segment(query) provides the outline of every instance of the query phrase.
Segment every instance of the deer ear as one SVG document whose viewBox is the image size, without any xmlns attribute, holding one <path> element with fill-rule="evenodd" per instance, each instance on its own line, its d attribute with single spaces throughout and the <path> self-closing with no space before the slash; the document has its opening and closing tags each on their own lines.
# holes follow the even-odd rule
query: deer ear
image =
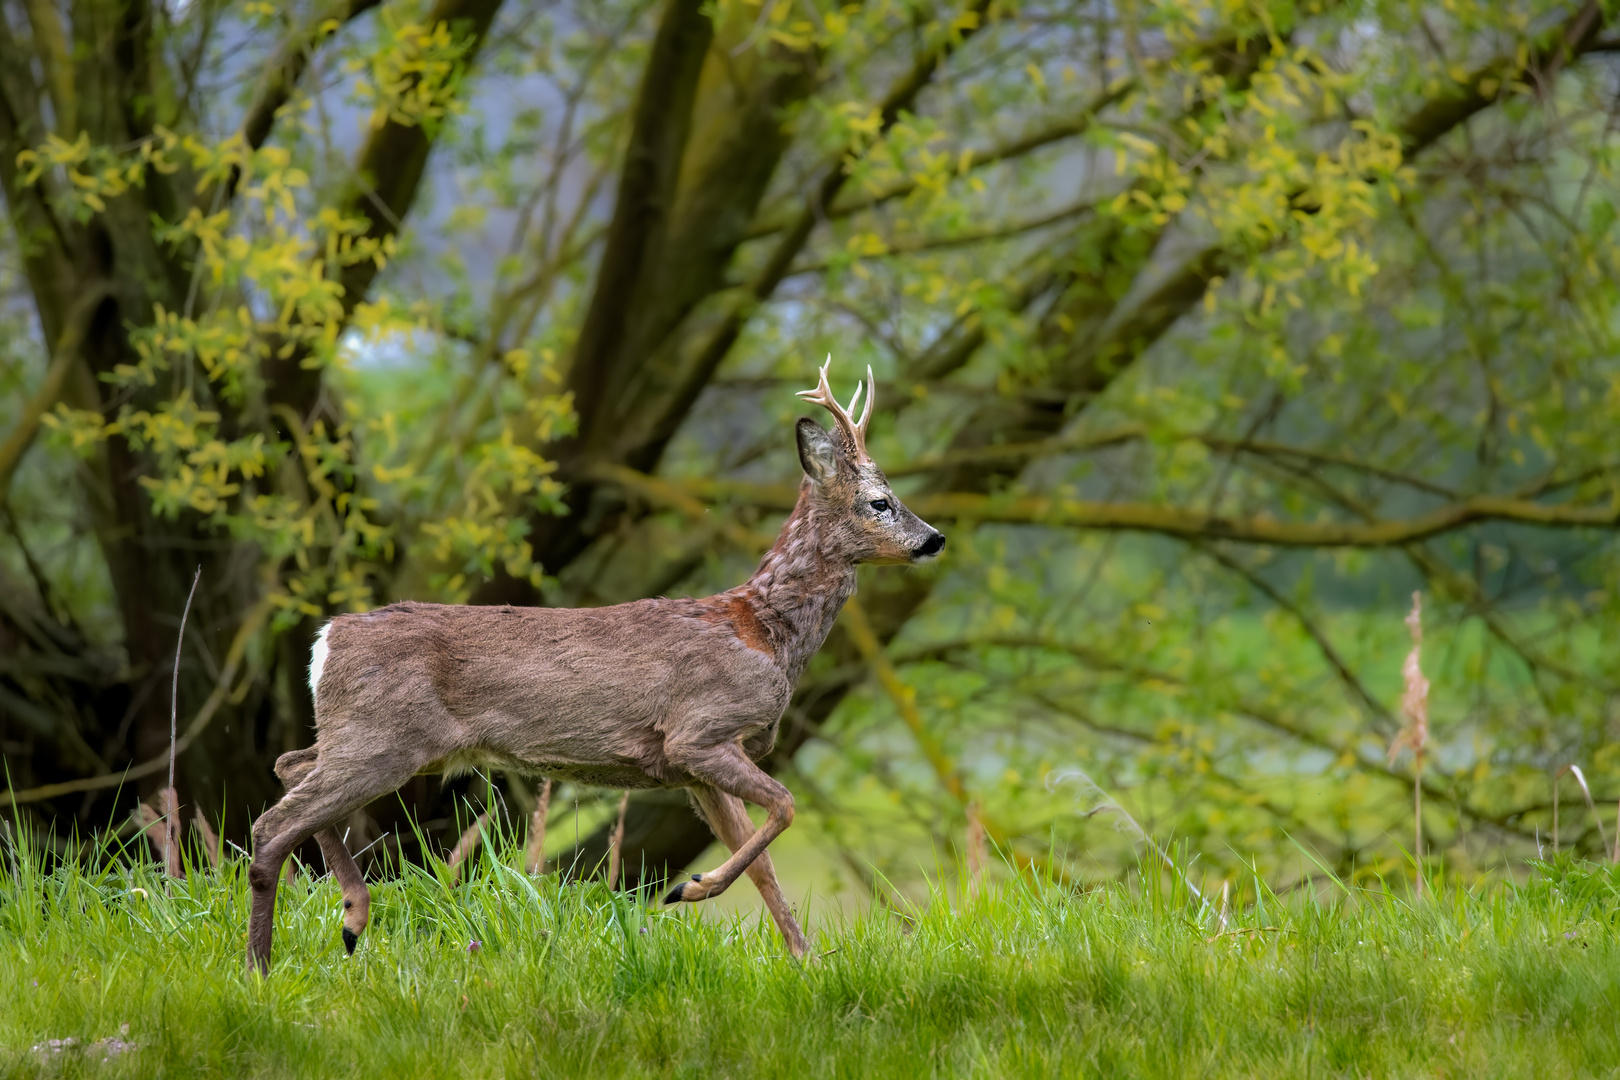
<svg viewBox="0 0 1620 1080">
<path fill-rule="evenodd" d="M 812 481 L 819 484 L 831 480 L 837 473 L 837 450 L 831 436 L 814 421 L 808 418 L 800 418 L 796 427 L 797 446 L 802 468 Z"/>
</svg>

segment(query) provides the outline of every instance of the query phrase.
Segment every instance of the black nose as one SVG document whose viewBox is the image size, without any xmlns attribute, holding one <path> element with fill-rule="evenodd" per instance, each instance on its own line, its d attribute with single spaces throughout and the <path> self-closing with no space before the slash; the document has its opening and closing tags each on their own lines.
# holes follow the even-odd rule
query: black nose
<svg viewBox="0 0 1620 1080">
<path fill-rule="evenodd" d="M 914 550 L 913 555 L 917 558 L 924 558 L 932 556 L 942 550 L 946 542 L 943 534 L 935 531 L 928 540 Z"/>
</svg>

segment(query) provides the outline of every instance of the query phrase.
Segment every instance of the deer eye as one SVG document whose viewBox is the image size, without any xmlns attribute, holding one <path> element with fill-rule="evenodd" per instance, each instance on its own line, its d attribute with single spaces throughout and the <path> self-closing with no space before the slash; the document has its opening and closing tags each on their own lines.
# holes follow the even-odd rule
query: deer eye
<svg viewBox="0 0 1620 1080">
<path fill-rule="evenodd" d="M 886 512 L 890 509 L 890 505 L 886 499 L 878 499 L 870 502 L 870 506 L 875 511 L 882 513 Z"/>
</svg>

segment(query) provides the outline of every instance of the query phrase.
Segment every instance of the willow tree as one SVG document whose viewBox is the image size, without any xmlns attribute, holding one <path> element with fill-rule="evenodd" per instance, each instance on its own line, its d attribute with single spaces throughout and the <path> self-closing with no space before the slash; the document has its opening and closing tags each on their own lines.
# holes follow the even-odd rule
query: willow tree
<svg viewBox="0 0 1620 1080">
<path fill-rule="evenodd" d="M 744 567 L 790 496 L 789 395 L 824 352 L 880 372 L 878 452 L 925 515 L 957 522 L 952 561 L 935 577 L 874 575 L 797 699 L 773 760 L 832 821 L 874 776 L 917 821 L 981 821 L 1020 859 L 1047 859 L 1056 805 L 1025 790 L 1077 755 L 1114 784 L 1173 801 L 1179 830 L 1273 844 L 1280 826 L 1355 854 L 1383 825 L 1380 792 L 1406 777 L 1384 758 L 1395 698 L 1372 648 L 1352 648 L 1312 584 L 1410 581 L 1437 593 L 1478 671 L 1479 697 L 1449 719 L 1475 746 L 1423 774 L 1447 838 L 1533 832 L 1548 807 L 1535 770 L 1598 751 L 1617 674 L 1598 644 L 1615 592 L 1600 561 L 1615 521 L 1611 456 L 1612 102 L 1603 4 L 1452 4 L 1442 14 L 1373 3 L 719 3 L 160 5 L 29 0 L 0 22 L 0 169 L 13 224 L 9 429 L 0 462 L 10 528 L 0 615 L 0 701 L 11 781 L 32 813 L 94 825 L 123 811 L 92 793 L 153 786 L 168 739 L 171 638 L 195 566 L 205 583 L 181 663 L 182 794 L 240 831 L 272 790 L 272 758 L 311 739 L 306 646 L 322 617 L 400 598 L 597 604 L 707 585 Z M 687 809 L 650 794 L 633 801 L 626 865 L 664 873 L 710 842 Z M 1269 611 L 1260 652 L 1235 629 L 1255 601 Z M 1332 794 L 1303 796 L 1297 778 L 1326 769 Z M 1564 554 L 1573 578 L 1550 587 L 1542 563 Z"/>
</svg>

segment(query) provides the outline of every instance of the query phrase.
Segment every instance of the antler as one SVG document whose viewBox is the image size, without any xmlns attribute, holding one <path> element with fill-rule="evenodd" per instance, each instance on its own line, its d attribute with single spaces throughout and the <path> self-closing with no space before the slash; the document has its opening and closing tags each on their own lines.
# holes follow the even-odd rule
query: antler
<svg viewBox="0 0 1620 1080">
<path fill-rule="evenodd" d="M 799 397 L 827 408 L 833 414 L 835 421 L 857 462 L 863 463 L 871 461 L 865 446 L 865 438 L 875 401 L 875 381 L 869 364 L 865 384 L 859 384 L 847 410 L 838 403 L 831 390 L 828 379 L 831 358 L 829 353 L 826 363 L 819 369 L 818 388 L 797 392 Z M 866 391 L 865 408 L 858 422 L 852 419 L 852 414 L 860 401 L 863 387 Z"/>
</svg>

